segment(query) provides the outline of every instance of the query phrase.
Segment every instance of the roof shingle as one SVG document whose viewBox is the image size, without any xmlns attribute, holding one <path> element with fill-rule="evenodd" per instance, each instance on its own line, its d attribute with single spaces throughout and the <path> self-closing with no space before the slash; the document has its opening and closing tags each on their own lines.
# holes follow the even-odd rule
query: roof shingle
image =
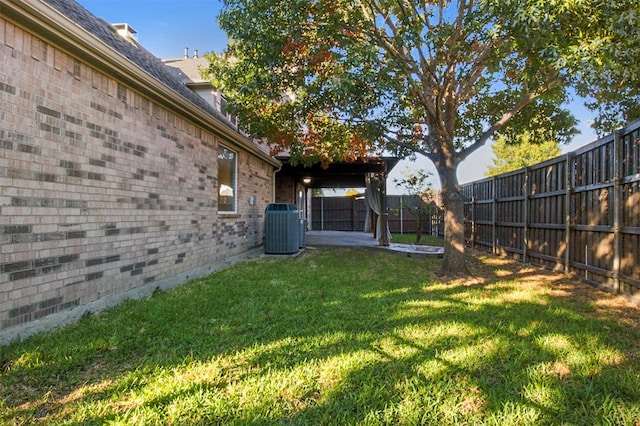
<svg viewBox="0 0 640 426">
<path fill-rule="evenodd" d="M 142 69 L 155 78 L 169 87 L 178 94 L 197 106 L 229 127 L 234 127 L 221 118 L 220 113 L 194 92 L 184 85 L 183 80 L 175 69 L 165 64 L 158 58 L 141 46 L 132 44 L 119 36 L 110 24 L 94 15 L 73 0 L 43 0 L 63 15 Z"/>
</svg>

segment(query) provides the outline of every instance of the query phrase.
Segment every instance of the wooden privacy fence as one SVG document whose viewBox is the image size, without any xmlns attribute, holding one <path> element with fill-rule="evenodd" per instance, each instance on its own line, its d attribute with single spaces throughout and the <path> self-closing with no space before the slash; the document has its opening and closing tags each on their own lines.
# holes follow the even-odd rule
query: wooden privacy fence
<svg viewBox="0 0 640 426">
<path fill-rule="evenodd" d="M 411 212 L 411 207 L 417 205 L 411 199 L 417 197 L 416 195 L 387 195 L 388 225 L 391 232 L 399 234 L 416 234 L 418 223 L 416 216 Z M 426 218 L 422 228 L 422 234 L 444 237 L 444 218 L 442 214 L 433 214 Z"/>
<path fill-rule="evenodd" d="M 353 197 L 338 196 L 334 197 L 312 197 L 311 202 L 311 230 L 363 231 L 366 215 L 366 205 L 363 197 Z M 389 230 L 393 233 L 416 233 L 417 219 L 407 208 L 409 195 L 388 195 L 387 200 Z M 442 236 L 444 231 L 442 217 L 434 215 L 425 222 L 422 233 Z"/>
<path fill-rule="evenodd" d="M 311 212 L 310 216 L 311 230 L 353 231 L 363 231 L 366 214 L 366 206 L 363 198 L 349 197 L 337 197 L 312 197 L 311 202 Z"/>
<path fill-rule="evenodd" d="M 475 247 L 496 253 L 516 255 L 524 261 L 562 270 L 578 275 L 587 282 L 629 295 L 640 294 L 640 120 L 623 128 L 578 150 L 530 167 L 463 185 L 462 189 L 465 197 L 465 233 L 468 243 Z"/>
</svg>

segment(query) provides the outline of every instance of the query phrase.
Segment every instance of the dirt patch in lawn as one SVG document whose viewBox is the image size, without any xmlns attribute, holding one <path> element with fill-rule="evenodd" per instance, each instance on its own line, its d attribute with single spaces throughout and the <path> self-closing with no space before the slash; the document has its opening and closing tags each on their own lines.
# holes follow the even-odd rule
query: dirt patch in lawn
<svg viewBox="0 0 640 426">
<path fill-rule="evenodd" d="M 516 279 L 524 286 L 528 285 L 545 286 L 549 295 L 556 297 L 567 297 L 589 302 L 599 316 L 609 317 L 636 329 L 640 330 L 640 299 L 637 295 L 634 299 L 627 295 L 617 295 L 586 283 L 575 277 L 559 272 L 528 264 L 524 264 L 516 259 L 505 257 L 500 257 L 475 250 L 469 250 L 468 266 L 473 276 L 464 280 L 466 285 L 477 283 L 485 283 L 497 280 Z"/>
</svg>

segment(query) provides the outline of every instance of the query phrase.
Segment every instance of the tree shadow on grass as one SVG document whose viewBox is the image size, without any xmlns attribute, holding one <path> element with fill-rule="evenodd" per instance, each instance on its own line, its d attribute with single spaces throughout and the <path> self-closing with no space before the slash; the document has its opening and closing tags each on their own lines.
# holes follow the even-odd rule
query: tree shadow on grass
<svg viewBox="0 0 640 426">
<path fill-rule="evenodd" d="M 350 371 L 337 390 L 329 390 L 330 397 L 318 399 L 316 404 L 288 419 L 299 424 L 318 421 L 330 423 L 331 418 L 343 423 L 378 421 L 385 423 L 478 423 L 483 421 L 515 423 L 539 422 L 583 424 L 597 421 L 618 423 L 625 419 L 615 405 L 634 405 L 638 415 L 640 396 L 637 380 L 625 380 L 626 371 L 638 371 L 632 360 L 623 356 L 624 349 L 607 343 L 607 326 L 597 321 L 569 314 L 553 303 L 518 302 L 470 306 L 457 300 L 457 292 L 446 289 L 432 292 L 433 300 L 450 302 L 445 309 L 432 308 L 418 315 L 388 321 L 378 335 L 362 342 L 366 347 L 360 348 L 380 355 L 376 361 Z M 452 333 L 441 333 L 435 338 L 430 337 L 428 330 L 417 337 L 410 331 L 424 324 L 437 324 L 457 330 Z M 602 351 L 605 359 L 571 360 L 585 352 L 585 356 L 593 351 Z M 272 352 L 263 356 L 279 360 L 280 354 Z M 486 289 L 490 286 L 482 285 L 476 289 Z M 395 353 L 409 353 L 398 357 Z"/>
<path fill-rule="evenodd" d="M 147 418 L 156 423 L 176 422 L 185 424 L 248 423 L 278 424 L 437 423 L 562 423 L 608 422 L 624 424 L 640 414 L 638 330 L 601 314 L 591 304 L 572 301 L 570 284 L 548 272 L 511 263 L 490 266 L 485 259 L 473 267 L 485 269 L 474 281 L 430 282 L 424 280 L 435 265 L 374 250 L 334 249 L 332 253 L 323 250 L 286 262 L 298 270 L 293 274 L 282 276 L 283 261 L 261 261 L 238 266 L 150 300 L 144 310 L 137 301 L 64 330 L 33 338 L 15 346 L 13 364 L 2 376 L 5 420 L 68 421 L 79 408 L 87 412 L 99 402 L 108 408 L 83 414 L 82 422 L 98 424 L 117 419 Z M 83 343 L 56 353 L 55 343 L 75 339 Z M 545 290 L 527 294 L 522 287 L 546 285 Z M 16 396 L 7 396 L 10 386 L 25 385 Z M 32 362 L 19 361 L 19 354 L 41 358 Z M 241 277 L 254 285 L 233 285 Z"/>
</svg>

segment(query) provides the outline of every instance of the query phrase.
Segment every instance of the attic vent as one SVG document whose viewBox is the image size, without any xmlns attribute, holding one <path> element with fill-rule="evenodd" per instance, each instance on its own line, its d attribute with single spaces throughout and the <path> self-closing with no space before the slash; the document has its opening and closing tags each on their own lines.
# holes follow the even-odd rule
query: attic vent
<svg viewBox="0 0 640 426">
<path fill-rule="evenodd" d="M 138 38 L 137 31 L 127 23 L 121 23 L 117 24 L 113 24 L 113 26 L 116 30 L 119 35 L 124 39 L 135 45 L 139 44 L 138 43 Z"/>
</svg>

